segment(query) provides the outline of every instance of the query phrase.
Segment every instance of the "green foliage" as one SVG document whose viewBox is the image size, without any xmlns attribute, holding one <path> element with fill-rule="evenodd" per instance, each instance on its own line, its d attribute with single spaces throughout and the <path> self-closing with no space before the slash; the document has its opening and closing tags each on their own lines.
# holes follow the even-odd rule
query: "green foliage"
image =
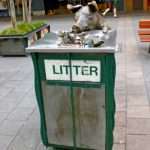
<svg viewBox="0 0 150 150">
<path fill-rule="evenodd" d="M 28 23 L 21 23 L 17 24 L 16 28 L 12 28 L 12 27 L 5 29 L 4 30 L 0 32 L 0 35 L 8 35 L 6 36 L 11 35 L 24 35 L 37 29 L 45 24 L 47 24 L 43 21 L 34 21 L 36 22 Z"/>
<path fill-rule="evenodd" d="M 39 27 L 47 23 L 43 21 L 37 21 L 32 23 L 34 27 L 38 28 Z"/>
</svg>

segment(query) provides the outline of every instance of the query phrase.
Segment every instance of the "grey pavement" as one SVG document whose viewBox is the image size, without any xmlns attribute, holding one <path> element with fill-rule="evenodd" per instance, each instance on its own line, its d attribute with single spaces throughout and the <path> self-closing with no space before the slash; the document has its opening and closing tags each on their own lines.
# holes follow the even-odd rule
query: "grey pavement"
<svg viewBox="0 0 150 150">
<path fill-rule="evenodd" d="M 143 43 L 139 43 L 137 34 L 138 20 L 142 18 L 146 19 L 150 19 L 150 17 L 146 14 L 132 14 L 128 15 L 122 15 L 118 18 L 106 17 L 106 23 L 118 30 L 117 42 L 122 44 L 122 51 L 116 54 L 117 69 L 116 78 L 115 96 L 116 98 L 116 114 L 115 116 L 116 120 L 114 134 L 114 145 L 113 150 L 150 150 L 150 91 L 150 54 L 148 54 L 148 44 Z M 29 57 L 0 57 L 0 150 L 44 150 L 44 147 L 41 142 L 40 135 L 40 123 L 38 110 L 34 90 L 34 82 L 33 67 L 31 58 Z M 55 17 L 49 17 L 43 18 L 51 24 L 51 29 L 52 31 L 61 29 L 66 30 L 72 26 L 73 17 L 67 16 L 59 16 Z M 8 20 L 0 22 L 1 29 L 10 25 Z"/>
</svg>

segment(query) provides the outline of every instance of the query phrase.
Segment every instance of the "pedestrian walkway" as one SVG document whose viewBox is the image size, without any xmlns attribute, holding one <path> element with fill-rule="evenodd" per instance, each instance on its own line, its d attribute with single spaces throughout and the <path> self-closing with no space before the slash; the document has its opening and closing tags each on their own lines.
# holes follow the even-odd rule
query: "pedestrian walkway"
<svg viewBox="0 0 150 150">
<path fill-rule="evenodd" d="M 149 141 L 150 137 L 150 101 L 149 92 L 150 78 L 148 74 L 150 72 L 150 68 L 147 67 L 150 65 L 150 54 L 148 54 L 148 45 L 139 43 L 138 41 L 137 32 L 139 18 L 140 20 L 141 18 L 145 19 L 149 17 L 139 15 L 137 16 L 131 15 L 133 16 L 124 16 L 118 20 L 118 42 L 122 42 L 122 52 L 117 54 L 116 53 L 117 67 L 116 90 L 116 100 L 117 108 L 116 117 L 116 121 L 115 138 L 114 143 L 116 143 L 114 146 L 114 150 L 150 150 L 150 145 Z"/>
<path fill-rule="evenodd" d="M 144 14 L 143 15 L 137 14 L 135 15 L 123 15 L 118 18 L 113 18 L 107 17 L 105 21 L 113 27 L 117 29 L 118 33 L 117 41 L 122 44 L 122 51 L 116 54 L 117 69 L 116 78 L 116 86 L 115 90 L 116 100 L 116 121 L 114 135 L 114 146 L 113 150 L 150 150 L 150 97 L 150 54 L 148 54 L 148 45 L 139 43 L 136 33 L 139 18 L 150 18 L 148 15 Z M 34 78 L 32 62 L 30 56 L 26 57 L 0 57 L 0 150 L 44 150 L 40 137 L 40 123 L 38 110 L 34 90 Z M 54 31 L 62 29 L 66 30 L 71 27 L 73 19 L 68 16 L 60 16 L 48 19 L 51 25 L 51 30 Z M 5 22 L 0 25 L 1 29 L 8 24 L 8 22 Z"/>
</svg>

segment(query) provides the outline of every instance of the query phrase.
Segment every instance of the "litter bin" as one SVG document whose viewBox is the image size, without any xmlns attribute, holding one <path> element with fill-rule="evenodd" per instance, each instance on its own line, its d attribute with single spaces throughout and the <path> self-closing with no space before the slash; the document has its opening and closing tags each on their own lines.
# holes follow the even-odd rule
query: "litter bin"
<svg viewBox="0 0 150 150">
<path fill-rule="evenodd" d="M 52 33 L 48 33 L 44 38 L 38 41 L 33 45 L 27 48 L 27 51 L 31 54 L 34 66 L 35 78 L 35 88 L 38 105 L 40 111 L 41 123 L 41 135 L 43 143 L 47 147 L 51 147 L 54 149 L 61 149 L 65 150 L 69 149 L 78 150 L 111 150 L 113 145 L 113 136 L 114 122 L 115 106 L 114 91 L 115 73 L 116 67 L 114 54 L 116 49 L 116 33 L 114 30 L 114 36 L 110 40 L 109 44 L 98 48 L 80 48 L 73 46 L 69 47 L 58 47 L 57 42 L 56 42 L 58 38 L 56 34 Z"/>
</svg>

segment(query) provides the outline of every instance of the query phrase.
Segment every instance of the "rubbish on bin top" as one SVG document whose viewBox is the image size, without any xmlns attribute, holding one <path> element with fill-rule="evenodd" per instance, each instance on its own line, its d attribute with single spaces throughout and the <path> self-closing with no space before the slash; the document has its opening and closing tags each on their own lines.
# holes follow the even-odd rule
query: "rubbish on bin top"
<svg viewBox="0 0 150 150">
<path fill-rule="evenodd" d="M 100 30 L 95 30 L 97 31 L 92 30 L 94 31 L 84 32 L 83 32 L 79 34 L 65 31 L 61 31 L 57 33 L 60 38 L 59 39 L 58 45 L 60 46 L 65 45 L 72 44 L 79 45 L 85 47 L 99 47 L 104 43 L 105 39 L 109 39 L 109 35 L 108 35 L 105 33 L 104 33 Z M 98 32 L 100 31 L 102 32 Z"/>
</svg>

